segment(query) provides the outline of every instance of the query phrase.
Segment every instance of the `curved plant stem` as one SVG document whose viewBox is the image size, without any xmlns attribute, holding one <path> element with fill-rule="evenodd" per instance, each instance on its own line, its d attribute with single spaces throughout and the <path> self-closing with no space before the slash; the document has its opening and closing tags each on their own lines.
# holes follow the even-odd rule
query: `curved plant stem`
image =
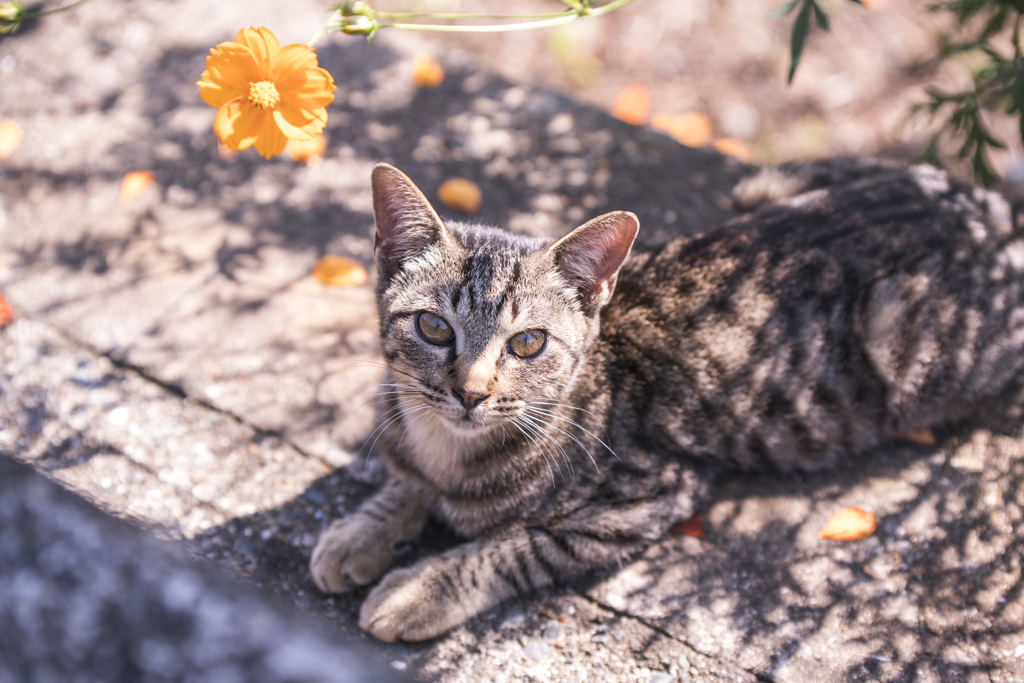
<svg viewBox="0 0 1024 683">
<path fill-rule="evenodd" d="M 381 19 L 398 20 L 425 18 L 440 20 L 485 19 L 543 19 L 561 17 L 566 16 L 565 12 L 535 14 L 479 14 L 457 13 L 396 13 L 380 11 L 375 11 L 374 16 Z"/>
<path fill-rule="evenodd" d="M 457 25 L 429 24 L 381 23 L 379 27 L 418 31 L 452 32 L 473 33 L 492 33 L 545 28 L 570 23 L 579 18 L 576 12 L 568 15 L 562 14 L 556 18 L 544 20 L 498 25 Z"/>
<path fill-rule="evenodd" d="M 58 8 L 50 10 L 35 12 L 28 12 L 23 15 L 23 19 L 32 19 L 62 12 L 69 10 L 88 1 L 89 0 L 78 0 L 77 2 Z"/>
<path fill-rule="evenodd" d="M 308 47 L 314 47 L 316 42 L 318 42 L 328 31 L 333 23 L 341 19 L 343 14 L 339 8 L 330 17 L 311 38 L 307 42 Z"/>
<path fill-rule="evenodd" d="M 591 7 L 562 0 L 572 8 L 562 13 L 541 15 L 486 15 L 463 14 L 457 15 L 431 14 L 411 14 L 401 15 L 382 12 L 374 13 L 377 17 L 393 19 L 398 18 L 466 19 L 523 18 L 535 18 L 538 20 L 516 23 L 493 25 L 456 25 L 413 23 L 380 23 L 379 28 L 392 28 L 406 30 L 463 33 L 491 33 L 546 28 L 570 23 L 584 16 L 601 16 L 633 1 L 634 0 L 615 0 L 599 7 Z"/>
</svg>

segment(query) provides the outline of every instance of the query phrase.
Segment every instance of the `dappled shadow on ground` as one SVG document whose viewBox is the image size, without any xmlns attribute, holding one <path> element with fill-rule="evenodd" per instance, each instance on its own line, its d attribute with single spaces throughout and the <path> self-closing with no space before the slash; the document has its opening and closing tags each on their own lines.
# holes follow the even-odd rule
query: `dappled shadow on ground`
<svg viewBox="0 0 1024 683">
<path fill-rule="evenodd" d="M 706 519 L 707 540 L 667 538 L 621 570 L 615 569 L 511 603 L 537 614 L 553 596 L 581 593 L 603 606 L 640 618 L 701 652 L 774 680 L 921 680 L 966 681 L 981 673 L 1003 679 L 1021 674 L 1016 656 L 1024 620 L 1020 559 L 1024 544 L 1015 531 L 1022 517 L 1018 492 L 1024 482 L 1024 459 L 1019 424 L 1010 421 L 997 425 L 960 424 L 942 432 L 939 448 L 902 443 L 883 448 L 852 466 L 812 474 L 724 473 Z M 320 595 L 308 575 L 308 559 L 316 536 L 331 518 L 353 512 L 382 480 L 381 464 L 371 456 L 316 481 L 302 495 L 282 507 L 232 521 L 195 538 L 195 552 L 230 567 L 267 589 L 330 621 L 329 627 L 354 636 L 359 606 L 367 589 L 345 596 Z M 855 503 L 877 512 L 878 530 L 866 540 L 844 544 L 817 540 L 817 532 L 832 511 Z M 436 524 L 398 560 L 404 565 L 457 543 L 459 539 Z M 502 620 L 503 610 L 480 616 L 458 632 L 469 642 Z M 434 644 L 392 646 L 391 657 L 430 656 Z M 815 660 L 826 652 L 830 661 Z"/>
<path fill-rule="evenodd" d="M 606 210 L 627 209 L 640 214 L 643 240 L 655 240 L 708 227 L 729 216 L 727 193 L 746 167 L 710 152 L 682 147 L 661 134 L 628 125 L 559 95 L 500 79 L 457 55 L 446 64 L 447 77 L 437 89 L 418 89 L 411 84 L 411 60 L 381 43 L 329 44 L 318 51 L 321 64 L 337 76 L 339 86 L 327 128 L 328 146 L 322 164 L 305 168 L 284 156 L 264 161 L 251 150 L 235 154 L 221 151 L 210 129 L 214 111 L 199 101 L 192 85 L 202 70 L 207 48 L 171 48 L 142 70 L 144 94 L 135 104 L 127 96 L 96 104 L 120 116 L 137 116 L 138 133 L 110 148 L 106 163 L 97 171 L 80 164 L 58 174 L 45 164 L 13 166 L 3 172 L 12 215 L 32 215 L 39 228 L 10 249 L 12 279 L 4 294 L 23 310 L 35 313 L 96 349 L 165 383 L 251 422 L 257 429 L 286 437 L 302 449 L 338 463 L 367 430 L 368 421 L 344 422 L 353 411 L 339 388 L 351 379 L 334 364 L 335 359 L 376 353 L 374 309 L 368 288 L 329 291 L 311 282 L 308 274 L 316 258 L 327 253 L 348 255 L 372 270 L 372 215 L 368 173 L 381 159 L 402 167 L 432 198 L 441 182 L 452 175 L 472 178 L 483 189 L 484 201 L 477 220 L 505 225 L 515 231 L 554 237 Z M 134 167 L 152 170 L 156 189 L 125 208 L 113 203 L 121 173 Z M 377 380 L 359 376 L 358 385 Z"/>
<path fill-rule="evenodd" d="M 995 425 L 962 424 L 953 427 L 939 448 L 898 444 L 884 448 L 855 464 L 830 472 L 797 475 L 753 474 L 724 475 L 706 522 L 707 542 L 681 539 L 661 543 L 624 571 L 596 577 L 587 590 L 591 597 L 647 619 L 704 652 L 731 659 L 745 668 L 779 680 L 964 681 L 982 673 L 1004 681 L 1022 675 L 1018 656 L 1024 622 L 1020 560 L 1021 485 L 1024 481 L 1024 453 L 1019 422 Z M 878 528 L 868 539 L 847 544 L 817 539 L 817 534 L 833 511 L 853 504 L 876 512 Z"/>
</svg>

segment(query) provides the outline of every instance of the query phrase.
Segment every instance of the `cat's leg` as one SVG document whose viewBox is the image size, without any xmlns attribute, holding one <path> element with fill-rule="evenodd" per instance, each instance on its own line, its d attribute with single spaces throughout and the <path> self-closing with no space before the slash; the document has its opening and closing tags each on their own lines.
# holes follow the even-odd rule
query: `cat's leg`
<svg viewBox="0 0 1024 683">
<path fill-rule="evenodd" d="M 630 557 L 664 535 L 672 523 L 693 514 L 694 491 L 684 488 L 631 500 L 590 500 L 564 516 L 540 525 L 509 528 L 490 537 L 463 544 L 439 556 L 428 558 L 410 567 L 392 570 L 368 596 L 360 612 L 360 627 L 382 640 L 389 642 L 396 640 L 417 641 L 435 637 L 510 597 L 525 594 L 555 582 L 563 582 Z"/>
<path fill-rule="evenodd" d="M 408 481 L 393 476 L 380 492 L 368 501 L 353 515 L 334 521 L 321 535 L 312 555 L 310 567 L 314 581 L 323 592 L 340 593 L 372 582 L 385 572 L 392 562 L 397 544 L 411 540 L 420 534 L 429 509 L 424 494 Z"/>
</svg>

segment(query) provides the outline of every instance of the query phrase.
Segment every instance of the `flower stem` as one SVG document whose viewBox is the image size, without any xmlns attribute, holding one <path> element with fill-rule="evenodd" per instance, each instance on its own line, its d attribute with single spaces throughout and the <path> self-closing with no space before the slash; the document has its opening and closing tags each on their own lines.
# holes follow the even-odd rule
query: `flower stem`
<svg viewBox="0 0 1024 683">
<path fill-rule="evenodd" d="M 425 18 L 440 20 L 483 19 L 543 19 L 561 17 L 565 16 L 566 12 L 535 14 L 489 14 L 427 13 L 395 13 L 380 11 L 374 11 L 374 17 L 393 20 Z"/>
<path fill-rule="evenodd" d="M 328 32 L 333 22 L 340 20 L 343 17 L 341 9 L 337 9 L 312 37 L 307 42 L 308 47 L 314 47 L 317 42 Z"/>
<path fill-rule="evenodd" d="M 600 7 L 588 9 L 591 16 L 599 16 L 615 10 L 633 1 L 634 0 L 614 0 L 614 1 Z"/>
<path fill-rule="evenodd" d="M 24 14 L 23 19 L 32 19 L 58 13 L 69 10 L 88 1 L 89 0 L 77 0 L 76 2 L 62 7 L 50 10 L 35 12 L 28 12 Z"/>
<path fill-rule="evenodd" d="M 563 14 L 551 19 L 510 24 L 494 25 L 453 25 L 431 24 L 405 24 L 401 23 L 387 24 L 380 24 L 381 28 L 392 28 L 416 31 L 452 32 L 475 33 L 490 33 L 545 28 L 569 23 L 578 19 L 577 13 Z"/>
<path fill-rule="evenodd" d="M 423 31 L 477 33 L 491 33 L 546 28 L 570 23 L 586 15 L 598 16 L 614 10 L 634 0 L 612 0 L 614 1 L 600 7 L 593 8 L 582 6 L 580 10 L 574 9 L 561 13 L 550 15 L 540 20 L 516 23 L 495 25 L 454 25 L 432 24 L 412 24 L 402 23 L 380 24 L 381 29 L 386 27 L 406 30 Z M 459 15 L 459 18 L 498 18 L 502 15 Z M 449 18 L 439 15 L 419 15 L 424 17 L 437 18 Z M 377 13 L 378 16 L 385 16 L 385 13 Z M 504 15 L 509 18 L 517 15 Z M 586 12 L 581 15 L 581 10 Z"/>
</svg>

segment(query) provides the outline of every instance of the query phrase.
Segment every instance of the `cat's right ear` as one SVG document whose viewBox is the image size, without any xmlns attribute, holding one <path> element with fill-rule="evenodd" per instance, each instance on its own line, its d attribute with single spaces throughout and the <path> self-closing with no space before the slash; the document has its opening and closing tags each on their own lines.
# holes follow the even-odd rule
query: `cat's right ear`
<svg viewBox="0 0 1024 683">
<path fill-rule="evenodd" d="M 374 167 L 372 174 L 372 188 L 376 229 L 374 245 L 379 274 L 382 279 L 388 279 L 398 272 L 404 263 L 420 255 L 428 248 L 444 237 L 445 229 L 441 220 L 423 194 L 404 173 L 390 165 L 381 163 Z"/>
<path fill-rule="evenodd" d="M 600 216 L 577 228 L 550 247 L 557 268 L 563 277 L 577 290 L 581 307 L 587 315 L 592 315 L 608 303 L 614 290 L 619 269 L 629 253 L 639 228 L 639 221 L 632 212 L 619 211 Z"/>
</svg>

